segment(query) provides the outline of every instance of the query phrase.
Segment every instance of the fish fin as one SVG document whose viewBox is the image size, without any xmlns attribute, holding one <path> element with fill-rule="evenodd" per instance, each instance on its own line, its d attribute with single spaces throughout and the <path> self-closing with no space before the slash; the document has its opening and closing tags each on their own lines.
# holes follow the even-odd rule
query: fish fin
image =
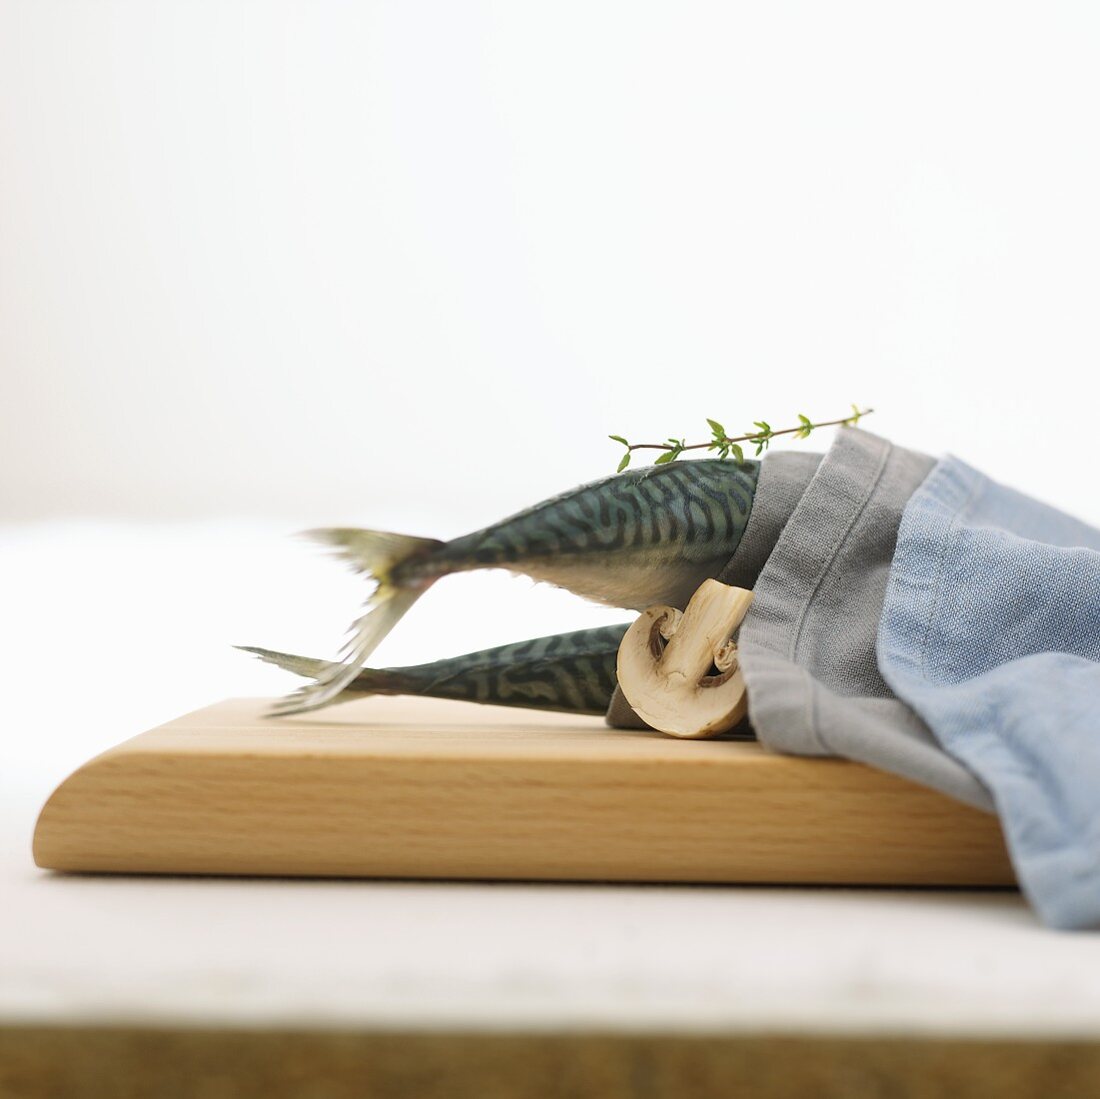
<svg viewBox="0 0 1100 1099">
<path fill-rule="evenodd" d="M 233 646 L 241 651 L 251 653 L 263 661 L 299 676 L 315 680 L 319 679 L 330 665 L 329 661 L 250 646 Z M 344 696 L 399 693 L 406 682 L 399 674 L 387 669 L 363 668 L 358 670 L 356 677 L 342 692 Z"/>
<path fill-rule="evenodd" d="M 302 677 L 316 679 L 321 675 L 329 662 L 321 659 L 305 657 L 252 646 L 233 646 L 239 650 L 253 654 L 263 661 Z"/>
<path fill-rule="evenodd" d="M 268 713 L 272 716 L 306 712 L 323 707 L 348 687 L 359 673 L 362 665 L 397 623 L 431 584 L 435 578 L 423 580 L 412 586 L 392 582 L 391 576 L 394 569 L 409 558 L 425 555 L 445 544 L 439 540 L 354 528 L 328 528 L 305 532 L 305 536 L 333 547 L 338 556 L 349 562 L 356 571 L 370 575 L 378 584 L 367 602 L 365 611 L 352 625 L 337 661 L 325 662 L 312 683 L 304 685 L 274 705 Z"/>
<path fill-rule="evenodd" d="M 441 540 L 356 528 L 322 528 L 303 532 L 302 536 L 331 547 L 337 557 L 349 563 L 355 571 L 371 575 L 381 582 L 388 579 L 390 571 L 397 565 L 411 557 L 423 555 L 444 545 Z"/>
<path fill-rule="evenodd" d="M 368 601 L 365 613 L 353 623 L 338 660 L 324 664 L 314 682 L 303 686 L 275 704 L 269 712 L 272 717 L 311 711 L 323 707 L 348 687 L 359 674 L 363 663 L 427 588 L 401 588 L 382 582 Z"/>
</svg>

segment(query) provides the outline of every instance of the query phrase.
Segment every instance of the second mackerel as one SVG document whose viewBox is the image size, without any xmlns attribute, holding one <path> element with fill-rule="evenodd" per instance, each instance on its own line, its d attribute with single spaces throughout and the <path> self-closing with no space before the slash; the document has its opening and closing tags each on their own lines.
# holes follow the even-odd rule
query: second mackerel
<svg viewBox="0 0 1100 1099">
<path fill-rule="evenodd" d="M 605 714 L 615 689 L 617 652 L 629 622 L 525 640 L 414 666 L 361 669 L 334 702 L 366 695 L 412 695 L 530 709 L 581 714 Z M 327 661 L 252 647 L 240 647 L 277 667 L 314 680 L 325 672 Z"/>
</svg>

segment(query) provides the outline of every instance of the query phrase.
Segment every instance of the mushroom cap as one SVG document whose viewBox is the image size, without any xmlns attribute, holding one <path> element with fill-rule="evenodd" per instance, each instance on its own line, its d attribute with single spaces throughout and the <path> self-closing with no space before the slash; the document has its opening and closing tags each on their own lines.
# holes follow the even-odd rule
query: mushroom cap
<svg viewBox="0 0 1100 1099">
<path fill-rule="evenodd" d="M 752 592 L 707 579 L 695 593 L 684 612 L 660 604 L 646 609 L 626 632 L 618 650 L 617 677 L 624 694 L 636 713 L 655 729 L 682 738 L 707 738 L 725 733 L 744 718 L 748 699 L 736 649 L 731 637 L 751 604 Z"/>
</svg>

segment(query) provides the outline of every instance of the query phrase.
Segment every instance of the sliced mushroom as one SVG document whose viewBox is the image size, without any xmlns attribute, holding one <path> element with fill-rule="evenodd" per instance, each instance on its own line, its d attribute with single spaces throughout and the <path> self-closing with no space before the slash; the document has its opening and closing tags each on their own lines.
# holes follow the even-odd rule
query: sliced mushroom
<svg viewBox="0 0 1100 1099">
<path fill-rule="evenodd" d="M 695 591 L 684 612 L 668 606 L 652 606 L 643 612 L 623 637 L 617 656 L 617 678 L 626 698 L 637 714 L 655 729 L 682 738 L 714 737 L 732 728 L 744 717 L 747 706 L 745 686 L 732 636 L 746 614 L 753 599 L 753 592 L 708 579 Z"/>
</svg>

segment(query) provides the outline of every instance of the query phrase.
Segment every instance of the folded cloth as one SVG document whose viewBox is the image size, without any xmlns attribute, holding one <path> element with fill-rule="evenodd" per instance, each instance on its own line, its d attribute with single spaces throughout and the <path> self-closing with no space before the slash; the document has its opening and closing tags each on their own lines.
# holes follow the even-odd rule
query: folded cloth
<svg viewBox="0 0 1100 1099">
<path fill-rule="evenodd" d="M 1100 531 L 995 482 L 953 457 L 939 463 L 909 500 L 901 522 L 877 642 L 879 668 L 887 684 L 927 722 L 941 745 L 973 771 L 992 792 L 1020 885 L 1044 922 L 1058 928 L 1100 927 Z"/>
<path fill-rule="evenodd" d="M 752 510 L 739 548 L 717 579 L 754 590 L 754 602 L 738 633 L 740 660 L 747 686 L 749 723 L 763 744 L 780 752 L 817 756 L 839 756 L 857 760 L 934 787 L 969 804 L 992 811 L 992 797 L 970 770 L 942 748 L 911 707 L 896 698 L 876 667 L 875 646 L 888 572 L 904 507 L 935 461 L 862 430 L 842 429 L 826 455 L 782 451 L 767 455 L 762 463 Z M 607 713 L 607 722 L 620 728 L 642 725 L 617 689 Z"/>
<path fill-rule="evenodd" d="M 738 641 L 740 660 L 747 686 L 749 719 L 760 741 L 775 750 L 803 755 L 840 756 L 868 764 L 938 789 L 970 805 L 992 811 L 992 796 L 969 768 L 945 750 L 913 709 L 897 697 L 879 672 L 874 649 L 898 530 L 905 506 L 935 464 L 933 459 L 862 430 L 843 429 L 790 509 L 755 580 L 753 605 L 742 624 Z M 743 543 L 718 579 L 746 587 L 745 560 L 752 562 L 755 542 L 754 519 L 767 526 L 773 511 L 772 498 L 790 500 L 790 494 L 770 484 L 765 461 Z"/>
<path fill-rule="evenodd" d="M 861 430 L 844 429 L 824 456 L 778 452 L 762 462 L 755 500 L 740 547 L 717 579 L 756 591 L 738 638 L 751 726 L 763 744 L 780 752 L 851 758 L 924 784 L 976 807 L 999 814 L 1020 885 L 1045 924 L 1062 928 L 1100 927 L 1100 531 L 999 484 L 952 457 L 940 462 Z M 613 725 L 642 725 L 617 690 L 607 715 Z"/>
</svg>

